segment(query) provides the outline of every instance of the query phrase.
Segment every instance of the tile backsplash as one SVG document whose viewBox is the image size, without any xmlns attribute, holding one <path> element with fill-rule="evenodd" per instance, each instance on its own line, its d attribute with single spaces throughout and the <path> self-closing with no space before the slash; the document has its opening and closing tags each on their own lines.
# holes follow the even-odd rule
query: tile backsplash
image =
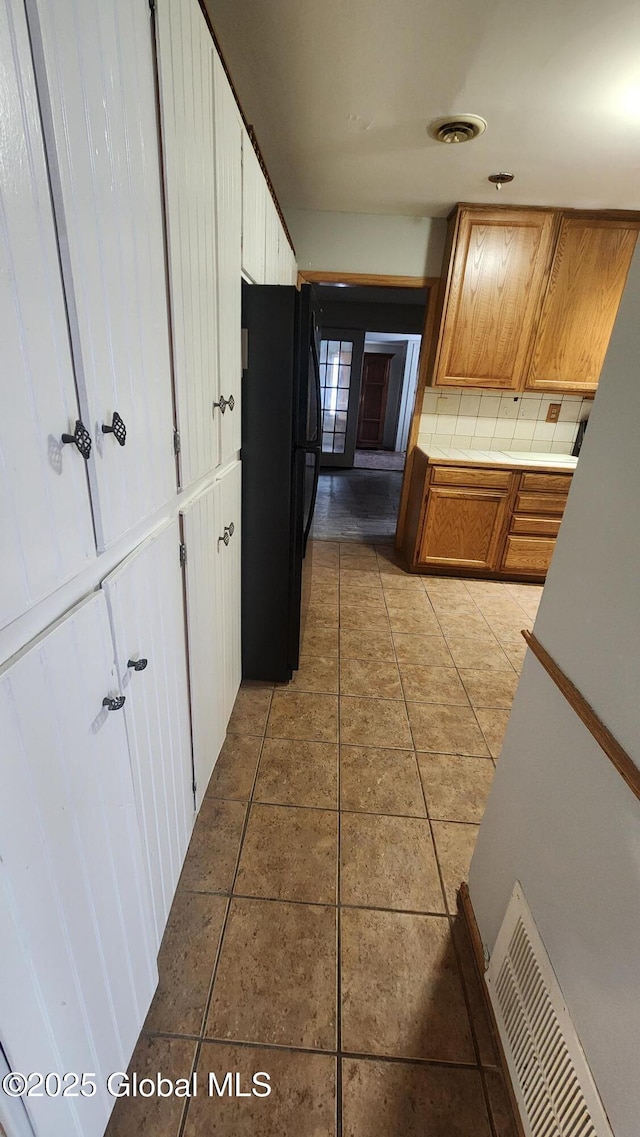
<svg viewBox="0 0 640 1137">
<path fill-rule="evenodd" d="M 475 390 L 448 388 L 444 391 L 427 388 L 424 394 L 418 441 L 420 445 L 467 449 L 532 451 L 570 454 L 575 440 L 578 423 L 589 415 L 593 400 L 573 396 L 530 392 L 513 394 L 491 390 Z M 558 423 L 546 423 L 549 403 L 561 403 Z"/>
</svg>

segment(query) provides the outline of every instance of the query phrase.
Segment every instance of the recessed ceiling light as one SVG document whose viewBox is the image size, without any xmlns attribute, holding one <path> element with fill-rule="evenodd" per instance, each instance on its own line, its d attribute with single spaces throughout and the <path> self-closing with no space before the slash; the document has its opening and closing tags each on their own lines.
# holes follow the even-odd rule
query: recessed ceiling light
<svg viewBox="0 0 640 1137">
<path fill-rule="evenodd" d="M 487 127 L 486 121 L 479 116 L 470 114 L 461 114 L 439 118 L 433 121 L 428 128 L 428 133 L 437 141 L 449 144 L 456 144 L 470 141 L 482 135 Z"/>
</svg>

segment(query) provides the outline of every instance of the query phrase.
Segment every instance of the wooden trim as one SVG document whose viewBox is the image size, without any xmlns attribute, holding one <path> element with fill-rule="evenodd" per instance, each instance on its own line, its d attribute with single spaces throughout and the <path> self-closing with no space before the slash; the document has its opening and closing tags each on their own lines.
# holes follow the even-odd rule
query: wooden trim
<svg viewBox="0 0 640 1137">
<path fill-rule="evenodd" d="M 199 7 L 204 18 L 232 92 L 240 115 L 257 157 L 279 217 L 291 248 L 295 256 L 295 248 L 272 182 L 260 147 L 252 125 L 250 125 L 245 114 L 219 41 L 217 37 L 208 11 L 205 4 L 205 0 L 198 0 Z"/>
<path fill-rule="evenodd" d="M 429 288 L 438 283 L 439 278 L 410 276 L 402 276 L 379 274 L 367 274 L 314 270 L 299 270 L 299 276 L 302 282 L 324 284 L 340 283 L 354 285 L 380 287 L 396 287 L 422 289 Z"/>
<path fill-rule="evenodd" d="M 498 1053 L 500 1065 L 510 1102 L 517 1137 L 526 1137 L 504 1050 L 498 1029 L 493 1007 L 490 1000 L 484 976 L 487 967 L 484 956 L 484 950 L 467 883 L 462 882 L 458 891 L 458 905 L 470 939 L 475 967 L 481 988 L 484 1002 Z"/>
<path fill-rule="evenodd" d="M 640 770 L 573 683 L 564 673 L 533 633 L 523 629 L 522 634 L 528 646 L 559 689 L 569 704 L 607 756 L 636 797 L 640 800 Z"/>
<path fill-rule="evenodd" d="M 418 440 L 423 398 L 427 382 L 439 307 L 438 302 L 438 295 L 441 283 L 440 278 L 431 279 L 418 365 L 418 380 L 407 445 L 405 465 L 403 475 L 395 538 L 395 548 L 400 549 L 403 543 L 415 448 Z"/>
</svg>

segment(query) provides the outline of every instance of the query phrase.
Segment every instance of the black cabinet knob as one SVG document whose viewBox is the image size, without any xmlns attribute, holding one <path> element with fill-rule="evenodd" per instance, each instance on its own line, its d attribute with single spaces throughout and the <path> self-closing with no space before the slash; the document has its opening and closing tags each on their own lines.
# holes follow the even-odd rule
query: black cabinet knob
<svg viewBox="0 0 640 1137">
<path fill-rule="evenodd" d="M 213 408 L 219 408 L 222 414 L 224 415 L 228 402 L 222 395 L 219 401 L 213 403 Z"/>
<path fill-rule="evenodd" d="M 235 531 L 235 526 L 233 522 L 232 521 L 228 527 L 227 526 L 230 536 L 234 536 L 233 535 Z"/>
<path fill-rule="evenodd" d="M 103 699 L 102 706 L 107 708 L 110 711 L 114 711 L 122 709 L 125 703 L 126 698 L 123 694 L 115 697 L 106 697 Z"/>
<path fill-rule="evenodd" d="M 92 441 L 88 431 L 80 420 L 76 420 L 75 429 L 73 434 L 63 433 L 60 440 L 65 444 L 74 443 L 84 460 L 88 460 L 91 452 Z"/>
<path fill-rule="evenodd" d="M 128 668 L 133 670 L 137 672 L 146 669 L 149 661 L 145 658 L 141 658 L 136 660 L 129 659 L 127 664 Z"/>
<path fill-rule="evenodd" d="M 103 424 L 101 428 L 103 434 L 113 433 L 120 446 L 125 446 L 127 432 L 125 424 L 118 412 L 113 412 L 112 421 L 111 425 Z"/>
<path fill-rule="evenodd" d="M 230 410 L 233 411 L 235 406 L 235 400 L 233 395 L 230 395 L 229 399 L 227 400 L 227 404 Z"/>
<path fill-rule="evenodd" d="M 235 526 L 232 521 L 228 526 L 225 526 L 224 531 L 222 536 L 218 538 L 218 548 L 221 541 L 226 546 L 228 546 L 231 538 L 235 531 Z"/>
</svg>

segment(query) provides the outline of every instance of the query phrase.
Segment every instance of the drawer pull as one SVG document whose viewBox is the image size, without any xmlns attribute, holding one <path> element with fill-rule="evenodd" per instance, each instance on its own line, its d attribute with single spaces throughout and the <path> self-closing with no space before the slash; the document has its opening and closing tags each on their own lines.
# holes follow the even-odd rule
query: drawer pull
<svg viewBox="0 0 640 1137">
<path fill-rule="evenodd" d="M 113 434 L 116 440 L 121 447 L 125 446 L 127 432 L 126 425 L 118 412 L 113 412 L 112 421 L 111 425 L 102 424 L 101 429 L 103 434 Z"/>
<path fill-rule="evenodd" d="M 103 699 L 102 706 L 105 707 L 110 711 L 116 711 L 122 709 L 125 703 L 126 698 L 123 694 L 115 697 L 106 697 Z"/>
<path fill-rule="evenodd" d="M 62 443 L 67 444 L 71 443 L 74 444 L 83 458 L 88 461 L 91 451 L 92 445 L 92 441 L 88 431 L 80 420 L 77 420 L 73 434 L 62 434 L 61 439 Z"/>
</svg>

